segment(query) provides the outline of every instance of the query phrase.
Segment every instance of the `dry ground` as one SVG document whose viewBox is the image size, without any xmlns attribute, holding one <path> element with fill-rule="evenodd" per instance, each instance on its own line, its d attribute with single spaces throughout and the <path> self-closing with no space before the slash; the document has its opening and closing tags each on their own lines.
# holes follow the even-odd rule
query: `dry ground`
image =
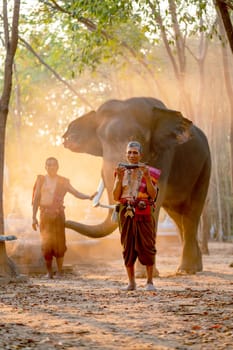
<svg viewBox="0 0 233 350">
<path fill-rule="evenodd" d="M 204 264 L 204 271 L 195 275 L 183 276 L 177 276 L 173 274 L 178 264 L 180 249 L 175 245 L 171 245 L 166 249 L 161 249 L 158 253 L 157 263 L 161 276 L 155 280 L 157 292 L 145 292 L 143 288 L 145 279 L 137 279 L 138 290 L 131 292 L 126 292 L 121 289 L 128 283 L 121 257 L 110 259 L 96 257 L 92 257 L 92 263 L 83 261 L 76 265 L 73 272 L 67 272 L 62 280 L 46 280 L 40 275 L 32 275 L 23 282 L 15 281 L 0 284 L 0 349 L 31 349 L 46 350 L 65 349 L 69 350 L 80 349 L 116 350 L 123 349 L 164 349 L 198 349 L 233 349 L 233 268 L 228 267 L 233 260 L 233 244 L 211 242 L 210 246 L 210 256 L 203 256 Z"/>
</svg>

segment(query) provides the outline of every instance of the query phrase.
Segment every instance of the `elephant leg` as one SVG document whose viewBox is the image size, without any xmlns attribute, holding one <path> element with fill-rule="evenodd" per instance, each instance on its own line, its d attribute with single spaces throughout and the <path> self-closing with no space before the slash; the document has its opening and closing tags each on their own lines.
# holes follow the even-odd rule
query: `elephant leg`
<svg viewBox="0 0 233 350">
<path fill-rule="evenodd" d="M 190 274 L 194 274 L 197 272 L 202 271 L 203 268 L 202 263 L 202 256 L 197 237 L 198 227 L 198 222 L 197 218 L 193 218 L 191 214 L 187 215 L 183 215 L 183 242 L 181 259 L 180 264 L 177 270 L 178 274 L 179 272 L 183 273 L 184 272 Z"/>
<path fill-rule="evenodd" d="M 139 278 L 146 278 L 147 276 L 146 267 L 140 263 L 138 259 L 137 258 L 136 265 L 136 277 Z M 155 263 L 155 264 L 153 268 L 153 277 L 159 277 L 159 272 L 157 268 L 156 267 L 156 262 Z M 156 260 L 156 258 L 155 256 L 155 262 Z"/>
<path fill-rule="evenodd" d="M 199 214 L 195 213 L 192 207 L 192 210 L 182 210 L 182 214 L 179 210 L 175 211 L 170 208 L 165 208 L 165 209 L 169 215 L 174 221 L 178 227 L 182 243 L 182 251 L 180 263 L 177 269 L 177 273 L 183 273 L 194 274 L 199 271 L 202 271 L 202 255 L 198 243 L 197 234 L 198 230 Z"/>
<path fill-rule="evenodd" d="M 201 228 L 199 231 L 199 237 L 200 247 L 202 254 L 209 255 L 209 251 L 208 244 L 210 231 L 211 225 L 210 219 L 210 215 L 208 215 L 207 208 L 205 207 L 202 214 L 201 221 Z"/>
<path fill-rule="evenodd" d="M 191 274 L 198 272 L 203 270 L 202 259 L 202 254 L 198 242 L 198 227 L 200 220 L 201 215 L 204 205 L 207 193 L 210 173 L 209 159 L 204 165 L 199 177 L 196 183 L 188 202 L 182 204 L 182 229 L 183 243 L 181 260 L 180 264 L 178 268 L 178 272 L 185 272 Z"/>
</svg>

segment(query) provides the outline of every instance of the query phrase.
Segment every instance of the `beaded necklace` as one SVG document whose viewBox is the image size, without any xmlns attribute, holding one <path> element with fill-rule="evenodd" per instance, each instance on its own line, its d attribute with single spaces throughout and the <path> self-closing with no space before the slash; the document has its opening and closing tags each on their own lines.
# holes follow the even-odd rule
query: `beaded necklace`
<svg viewBox="0 0 233 350">
<path fill-rule="evenodd" d="M 132 170 L 133 169 L 127 169 L 127 180 L 128 184 L 129 192 L 130 199 L 132 199 L 134 200 L 137 198 L 142 179 L 143 173 L 140 169 L 136 169 Z M 126 217 L 128 217 L 133 218 L 135 214 L 135 208 L 131 205 L 130 200 L 127 202 L 127 204 L 126 211 L 124 215 Z M 134 182 L 133 180 L 132 182 L 132 177 L 135 173 L 136 171 L 136 178 Z M 136 186 L 132 186 L 135 185 L 135 182 L 136 182 Z"/>
<path fill-rule="evenodd" d="M 139 189 L 140 187 L 143 174 L 143 173 L 140 169 L 136 169 L 132 170 L 133 169 L 127 169 L 127 179 L 129 190 L 129 194 L 131 198 L 136 199 L 138 195 Z M 136 186 L 132 186 L 135 184 L 135 181 L 132 181 L 132 176 L 136 173 L 134 172 L 138 173 L 135 175 L 137 176 L 136 181 Z"/>
</svg>

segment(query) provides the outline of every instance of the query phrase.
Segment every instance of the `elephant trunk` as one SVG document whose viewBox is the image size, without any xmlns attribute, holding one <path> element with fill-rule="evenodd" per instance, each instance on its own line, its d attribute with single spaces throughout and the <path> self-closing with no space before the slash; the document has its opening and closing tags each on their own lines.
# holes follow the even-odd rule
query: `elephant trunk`
<svg viewBox="0 0 233 350">
<path fill-rule="evenodd" d="M 117 223 L 112 222 L 111 218 L 112 214 L 112 209 L 110 209 L 107 217 L 103 222 L 97 225 L 88 225 L 73 221 L 69 220 L 65 222 L 65 227 L 73 230 L 85 236 L 92 238 L 99 238 L 104 237 L 112 233 L 117 227 Z"/>
</svg>

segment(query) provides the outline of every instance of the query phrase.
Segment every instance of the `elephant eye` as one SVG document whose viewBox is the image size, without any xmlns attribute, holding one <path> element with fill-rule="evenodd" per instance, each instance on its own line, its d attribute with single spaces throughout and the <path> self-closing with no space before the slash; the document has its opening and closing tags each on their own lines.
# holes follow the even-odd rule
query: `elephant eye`
<svg viewBox="0 0 233 350">
<path fill-rule="evenodd" d="M 77 133 L 73 134 L 75 133 L 70 133 L 72 134 L 66 135 L 63 136 L 64 140 L 68 141 L 69 139 L 69 141 L 76 138 L 77 137 Z"/>
</svg>

